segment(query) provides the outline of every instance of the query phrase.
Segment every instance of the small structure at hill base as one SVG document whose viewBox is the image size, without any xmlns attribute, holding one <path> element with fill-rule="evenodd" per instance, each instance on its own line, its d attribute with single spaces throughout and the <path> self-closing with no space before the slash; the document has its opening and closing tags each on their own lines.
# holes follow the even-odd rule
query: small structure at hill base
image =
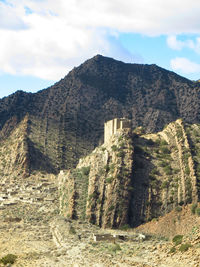
<svg viewBox="0 0 200 267">
<path fill-rule="evenodd" d="M 131 120 L 129 120 L 125 118 L 115 118 L 115 119 L 108 121 L 104 123 L 104 143 L 106 143 L 110 138 L 110 137 L 118 132 L 118 130 L 122 129 L 131 128 Z"/>
<path fill-rule="evenodd" d="M 111 242 L 120 241 L 129 241 L 142 242 L 147 239 L 145 235 L 140 233 L 124 234 L 113 234 L 109 233 L 101 234 L 94 234 L 93 232 L 93 239 L 95 242 L 102 241 L 107 241 Z"/>
</svg>

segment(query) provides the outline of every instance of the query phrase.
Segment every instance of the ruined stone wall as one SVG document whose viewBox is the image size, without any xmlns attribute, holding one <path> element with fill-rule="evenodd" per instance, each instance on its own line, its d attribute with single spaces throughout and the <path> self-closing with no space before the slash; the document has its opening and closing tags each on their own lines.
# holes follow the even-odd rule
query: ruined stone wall
<svg viewBox="0 0 200 267">
<path fill-rule="evenodd" d="M 114 133 L 113 131 L 114 129 L 114 120 L 111 120 L 107 122 L 104 124 L 104 142 L 105 144 Z"/>
<path fill-rule="evenodd" d="M 126 119 L 121 119 L 120 122 L 120 129 L 132 128 L 131 127 L 131 121 Z"/>
<path fill-rule="evenodd" d="M 115 135 L 119 129 L 122 129 L 131 128 L 131 121 L 127 119 L 123 118 L 116 118 L 114 119 L 109 121 L 104 124 L 104 143 L 106 143 L 114 133 Z"/>
</svg>

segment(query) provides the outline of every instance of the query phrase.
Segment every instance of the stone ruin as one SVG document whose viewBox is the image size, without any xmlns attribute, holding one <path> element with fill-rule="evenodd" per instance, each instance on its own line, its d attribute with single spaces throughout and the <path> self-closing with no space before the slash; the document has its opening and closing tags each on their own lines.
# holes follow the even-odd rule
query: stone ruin
<svg viewBox="0 0 200 267">
<path fill-rule="evenodd" d="M 115 134 L 120 130 L 122 129 L 131 128 L 131 120 L 129 120 L 125 118 L 115 118 L 115 119 L 108 121 L 104 123 L 104 142 L 105 144 L 108 140 L 109 142 L 110 137 Z"/>
<path fill-rule="evenodd" d="M 93 238 L 94 242 L 103 241 L 107 241 L 114 242 L 119 241 L 117 242 L 124 241 L 130 241 L 141 242 L 147 239 L 145 235 L 140 233 L 124 234 L 113 234 L 109 233 L 99 234 L 94 234 L 93 232 Z"/>
</svg>

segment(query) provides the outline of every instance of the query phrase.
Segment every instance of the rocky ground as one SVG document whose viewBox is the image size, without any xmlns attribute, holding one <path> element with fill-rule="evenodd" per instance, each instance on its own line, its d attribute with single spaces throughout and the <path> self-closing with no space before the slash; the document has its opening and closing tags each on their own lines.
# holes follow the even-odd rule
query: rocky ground
<svg viewBox="0 0 200 267">
<path fill-rule="evenodd" d="M 107 233 L 112 231 L 102 231 L 94 226 L 83 224 L 76 222 L 67 222 L 62 218 L 47 222 L 44 218 L 34 222 L 27 223 L 19 222 L 1 222 L 0 243 L 0 257 L 10 253 L 18 256 L 17 260 L 14 266 L 47 266 L 51 267 L 72 266 L 99 266 L 97 267 L 117 266 L 121 267 L 123 266 L 152 267 L 156 266 L 167 267 L 200 267 L 200 245 L 197 241 L 187 252 L 179 252 L 177 246 L 177 253 L 170 253 L 170 250 L 173 246 L 172 242 L 165 239 L 152 237 L 148 240 L 140 242 L 136 240 L 123 241 L 114 243 L 106 240 L 95 242 L 93 239 L 93 233 Z M 132 235 L 131 231 L 125 232 L 121 230 L 121 234 Z M 55 235 L 55 225 L 57 231 Z M 60 233 L 61 241 L 58 237 Z"/>
<path fill-rule="evenodd" d="M 128 266 L 147 267 L 200 267 L 200 229 L 199 224 L 192 228 L 190 234 L 184 235 L 183 242 L 192 244 L 187 251 L 183 252 L 178 251 L 181 245 L 176 246 L 176 251 L 172 253 L 170 250 L 174 245 L 171 240 L 160 236 L 150 235 L 146 239 L 142 241 L 137 238 L 138 234 L 133 230 L 103 230 L 93 225 L 74 220 L 68 220 L 58 215 L 57 192 L 50 177 L 38 179 L 32 177 L 26 180 L 27 188 L 33 188 L 25 191 L 30 193 L 25 197 L 24 193 L 14 187 L 15 194 L 12 194 L 13 190 L 13 182 L 7 183 L 7 188 L 4 192 L 4 199 L 1 199 L 0 206 L 0 258 L 10 253 L 16 255 L 17 259 L 13 266 L 19 267 L 25 266 L 29 267 L 44 266 L 48 267 L 77 266 L 91 266 L 102 267 L 113 266 L 124 267 Z M 125 240 L 105 240 L 94 242 L 93 234 L 120 234 L 125 236 Z M 144 228 L 139 230 L 139 232 L 145 232 Z M 150 223 L 156 225 L 158 221 Z M 37 193 L 37 199 L 33 196 Z M 152 225 L 147 227 L 153 229 Z"/>
</svg>

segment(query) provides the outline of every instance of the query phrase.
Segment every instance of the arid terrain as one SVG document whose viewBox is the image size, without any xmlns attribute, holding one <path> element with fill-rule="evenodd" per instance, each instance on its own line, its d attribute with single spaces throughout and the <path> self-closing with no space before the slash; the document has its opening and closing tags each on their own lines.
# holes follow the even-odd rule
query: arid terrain
<svg viewBox="0 0 200 267">
<path fill-rule="evenodd" d="M 76 220 L 67 219 L 58 214 L 58 192 L 55 177 L 47 175 L 47 176 L 40 174 L 42 178 L 32 176 L 25 181 L 18 182 L 14 190 L 12 182 L 7 182 L 6 190 L 4 185 L 4 198 L 1 202 L 0 219 L 0 258 L 8 254 L 13 254 L 17 256 L 16 261 L 13 266 L 47 266 L 51 267 L 55 266 L 59 267 L 64 266 L 123 266 L 152 267 L 156 266 L 160 267 L 199 267 L 200 261 L 200 217 L 191 213 L 191 204 L 180 211 L 173 211 L 164 217 L 154 220 L 135 229 L 128 228 L 124 230 L 106 229 L 102 229 L 94 225 Z M 192 245 L 188 250 L 183 252 L 179 251 L 181 245 L 176 245 L 176 251 L 171 251 L 174 246 L 172 239 L 177 234 L 183 234 L 183 244 L 188 243 Z M 121 235 L 126 240 L 122 240 L 109 237 L 101 241 L 94 241 L 94 235 Z M 145 236 L 144 240 L 139 236 L 142 232 Z M 26 189 L 26 195 L 21 188 Z"/>
</svg>

